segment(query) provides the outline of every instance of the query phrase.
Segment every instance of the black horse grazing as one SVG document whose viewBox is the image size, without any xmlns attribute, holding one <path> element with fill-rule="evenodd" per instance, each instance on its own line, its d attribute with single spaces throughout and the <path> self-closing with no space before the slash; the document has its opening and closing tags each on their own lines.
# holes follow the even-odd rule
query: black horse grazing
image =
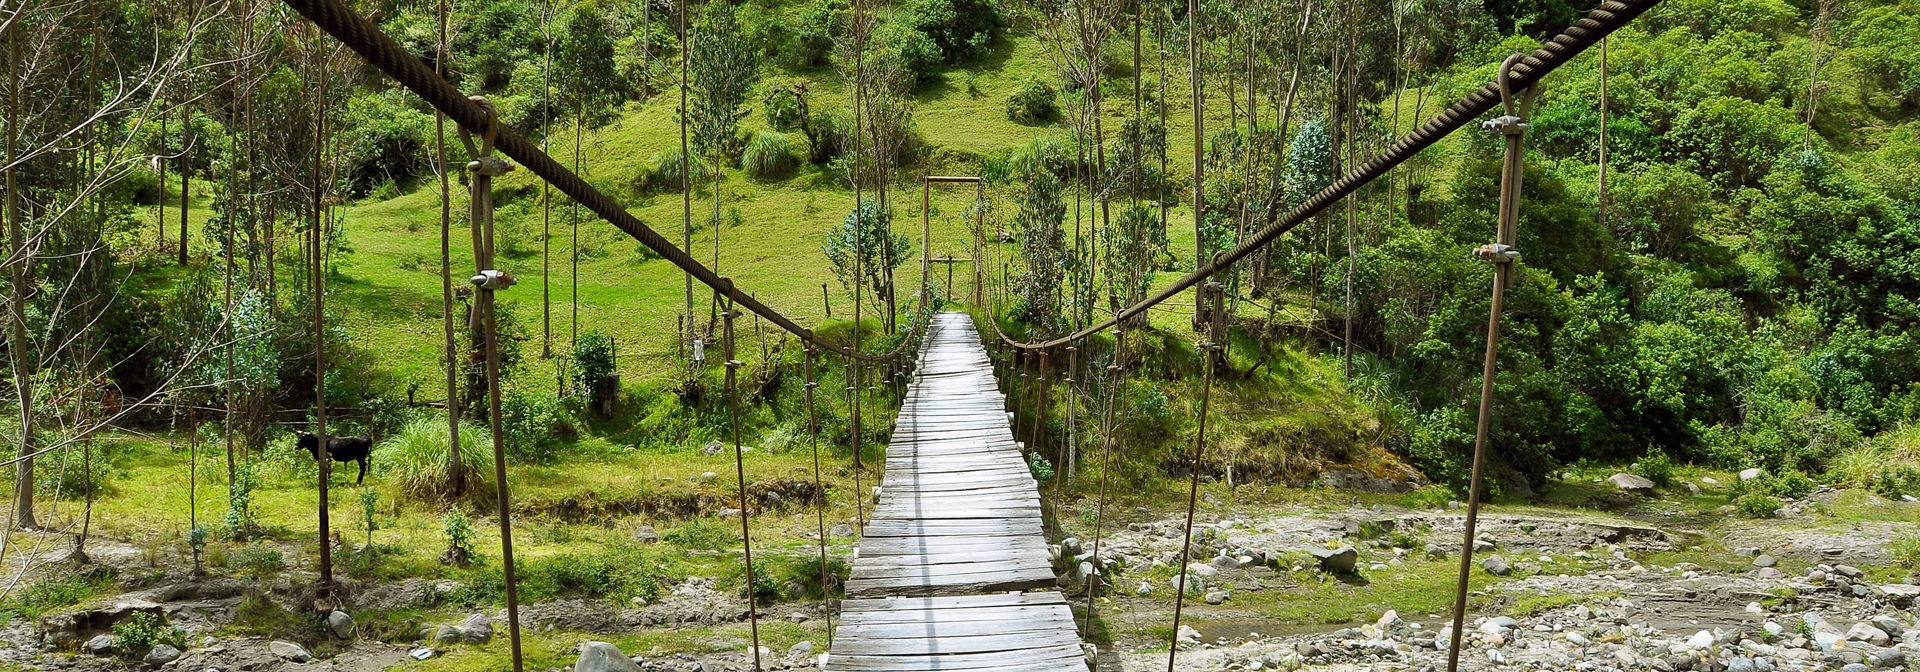
<svg viewBox="0 0 1920 672">
<path fill-rule="evenodd" d="M 369 456 L 373 443 L 370 437 L 358 436 L 347 436 L 343 437 L 328 437 L 327 450 L 329 458 L 336 462 L 358 462 L 359 472 L 356 484 L 363 484 L 368 468 Z M 308 451 L 317 462 L 319 459 L 319 444 L 316 436 L 306 432 L 298 432 L 296 446 Z"/>
</svg>

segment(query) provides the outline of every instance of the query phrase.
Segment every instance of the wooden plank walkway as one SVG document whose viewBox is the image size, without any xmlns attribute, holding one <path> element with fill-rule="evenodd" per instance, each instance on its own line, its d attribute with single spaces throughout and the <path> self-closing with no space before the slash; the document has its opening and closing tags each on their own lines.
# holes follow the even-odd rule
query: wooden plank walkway
<svg viewBox="0 0 1920 672">
<path fill-rule="evenodd" d="M 977 330 L 967 314 L 942 313 L 935 316 L 887 452 L 881 499 L 864 529 L 825 670 L 852 672 L 890 672 L 964 670 L 971 672 L 1087 672 L 1071 609 L 1058 592 L 1026 592 L 1052 589 L 1055 579 L 1044 538 L 1037 486 L 1021 456 Z"/>
</svg>

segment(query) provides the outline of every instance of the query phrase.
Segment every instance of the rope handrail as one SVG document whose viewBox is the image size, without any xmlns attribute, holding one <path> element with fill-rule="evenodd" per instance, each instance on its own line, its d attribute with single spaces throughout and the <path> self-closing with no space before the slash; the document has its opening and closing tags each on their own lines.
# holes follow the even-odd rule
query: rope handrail
<svg viewBox="0 0 1920 672">
<path fill-rule="evenodd" d="M 735 287 L 731 280 L 708 268 L 627 211 L 620 204 L 545 153 L 510 127 L 497 129 L 495 148 L 694 278 L 735 303 L 808 342 L 832 353 L 869 362 L 888 362 L 900 356 L 913 339 L 907 337 L 890 353 L 872 354 L 861 351 L 857 342 L 850 348 L 819 338 L 813 331 Z M 285 0 L 286 4 L 459 125 L 471 129 L 489 128 L 485 112 L 421 61 L 341 0 Z M 919 300 L 924 310 L 927 295 L 923 290 Z"/>
<path fill-rule="evenodd" d="M 1203 282 L 1235 262 L 1264 247 L 1287 232 L 1461 128 L 1501 104 L 1501 82 L 1496 78 L 1446 109 L 1395 144 L 1297 206 L 1273 224 L 1267 225 L 1233 248 L 1216 254 L 1211 260 L 1156 293 L 1115 313 L 1112 317 L 1065 336 L 1046 341 L 1028 342 L 1015 341 L 1001 333 L 1001 338 L 1008 346 L 1023 350 L 1043 350 L 1081 341 L 1139 314 Z M 1573 25 L 1512 65 L 1509 83 L 1516 90 L 1525 89 L 1658 4 L 1661 0 L 1606 0 Z"/>
</svg>

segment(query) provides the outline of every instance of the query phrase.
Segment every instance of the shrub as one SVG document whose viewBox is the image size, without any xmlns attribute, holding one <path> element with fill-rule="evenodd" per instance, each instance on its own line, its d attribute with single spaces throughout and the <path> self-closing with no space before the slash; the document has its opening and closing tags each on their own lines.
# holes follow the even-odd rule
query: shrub
<svg viewBox="0 0 1920 672">
<path fill-rule="evenodd" d="M 1777 498 L 1769 495 L 1755 492 L 1739 496 L 1734 505 L 1745 515 L 1755 518 L 1770 518 L 1782 506 L 1782 502 Z"/>
<path fill-rule="evenodd" d="M 115 624 L 112 628 L 116 651 L 125 657 L 134 658 L 145 656 L 155 645 L 168 644 L 180 649 L 186 649 L 186 632 L 180 628 L 167 625 L 161 616 L 150 612 L 137 612 L 127 619 Z"/>
<path fill-rule="evenodd" d="M 804 119 L 801 118 L 801 108 L 798 95 L 793 87 L 783 85 L 775 87 L 762 101 L 762 112 L 770 126 L 777 130 L 786 131 L 797 130 Z"/>
<path fill-rule="evenodd" d="M 818 0 L 798 15 L 793 31 L 794 51 L 792 55 L 796 65 L 805 68 L 825 64 L 832 53 L 837 39 L 846 33 L 848 27 L 849 9 L 847 0 Z"/>
<path fill-rule="evenodd" d="M 501 414 L 506 454 L 514 462 L 548 463 L 557 457 L 556 450 L 562 441 L 574 438 L 577 432 L 568 414 L 557 398 L 544 394 L 534 394 L 509 389 L 502 399 Z"/>
<path fill-rule="evenodd" d="M 233 478 L 229 485 L 229 508 L 223 518 L 229 540 L 243 540 L 252 533 L 256 527 L 251 507 L 251 494 L 259 485 L 251 463 L 239 463 L 235 468 Z"/>
<path fill-rule="evenodd" d="M 432 417 L 414 420 L 405 425 L 399 433 L 380 444 L 375 451 L 388 466 L 386 470 L 401 495 L 421 501 L 439 501 L 452 493 L 449 449 L 451 444 L 449 429 L 444 418 Z M 466 494 L 476 501 L 487 501 L 493 492 L 492 449 L 480 431 L 472 425 L 462 425 L 460 433 L 460 457 L 466 480 Z"/>
<path fill-rule="evenodd" d="M 827 165 L 847 152 L 851 145 L 851 121 L 847 112 L 842 110 L 822 109 L 812 113 L 810 124 L 814 134 L 809 139 L 809 161 L 817 165 Z"/>
<path fill-rule="evenodd" d="M 907 5 L 908 21 L 916 31 L 923 34 L 937 48 L 940 55 L 949 62 L 956 62 L 986 54 L 1003 29 L 1005 22 L 992 0 L 914 0 Z"/>
<path fill-rule="evenodd" d="M 1043 483 L 1048 481 L 1056 474 L 1053 465 L 1043 456 L 1037 453 L 1029 453 L 1028 460 L 1030 470 L 1035 480 Z"/>
<path fill-rule="evenodd" d="M 933 39 L 921 31 L 909 29 L 893 30 L 885 39 L 885 43 L 892 52 L 891 56 L 897 58 L 901 71 L 912 74 L 914 84 L 930 82 L 935 76 L 939 67 L 944 60 L 940 49 Z"/>
<path fill-rule="evenodd" d="M 741 160 L 742 165 L 748 174 L 755 178 L 765 180 L 777 180 L 786 178 L 798 167 L 799 161 L 786 135 L 771 131 L 760 131 L 754 135 L 743 152 Z"/>
<path fill-rule="evenodd" d="M 1006 112 L 1008 120 L 1025 124 L 1040 124 L 1054 120 L 1059 115 L 1056 100 L 1057 93 L 1051 85 L 1037 78 L 1028 78 L 1018 90 L 1006 99 Z"/>
<path fill-rule="evenodd" d="M 456 508 L 443 517 L 443 535 L 447 542 L 447 546 L 440 559 L 442 563 L 461 567 L 472 566 L 479 558 L 472 547 L 472 540 L 476 533 L 467 516 Z"/>
<path fill-rule="evenodd" d="M 1651 481 L 1661 487 L 1667 487 L 1672 483 L 1674 466 L 1671 459 L 1663 450 L 1653 449 L 1632 465 L 1630 471 Z"/>
</svg>

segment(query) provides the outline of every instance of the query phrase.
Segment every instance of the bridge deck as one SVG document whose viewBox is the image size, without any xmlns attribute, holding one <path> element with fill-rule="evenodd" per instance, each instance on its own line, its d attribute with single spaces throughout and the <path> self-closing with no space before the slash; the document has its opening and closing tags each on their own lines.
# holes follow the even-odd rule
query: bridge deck
<svg viewBox="0 0 1920 672">
<path fill-rule="evenodd" d="M 1087 670 L 1069 606 L 1058 592 L 1024 592 L 1052 588 L 1055 579 L 1044 538 L 1037 486 L 1021 457 L 989 361 L 971 319 L 962 313 L 936 315 L 889 445 L 881 500 L 865 527 L 826 670 L 853 672 L 934 671 L 938 670 L 1080 672 Z"/>
</svg>

